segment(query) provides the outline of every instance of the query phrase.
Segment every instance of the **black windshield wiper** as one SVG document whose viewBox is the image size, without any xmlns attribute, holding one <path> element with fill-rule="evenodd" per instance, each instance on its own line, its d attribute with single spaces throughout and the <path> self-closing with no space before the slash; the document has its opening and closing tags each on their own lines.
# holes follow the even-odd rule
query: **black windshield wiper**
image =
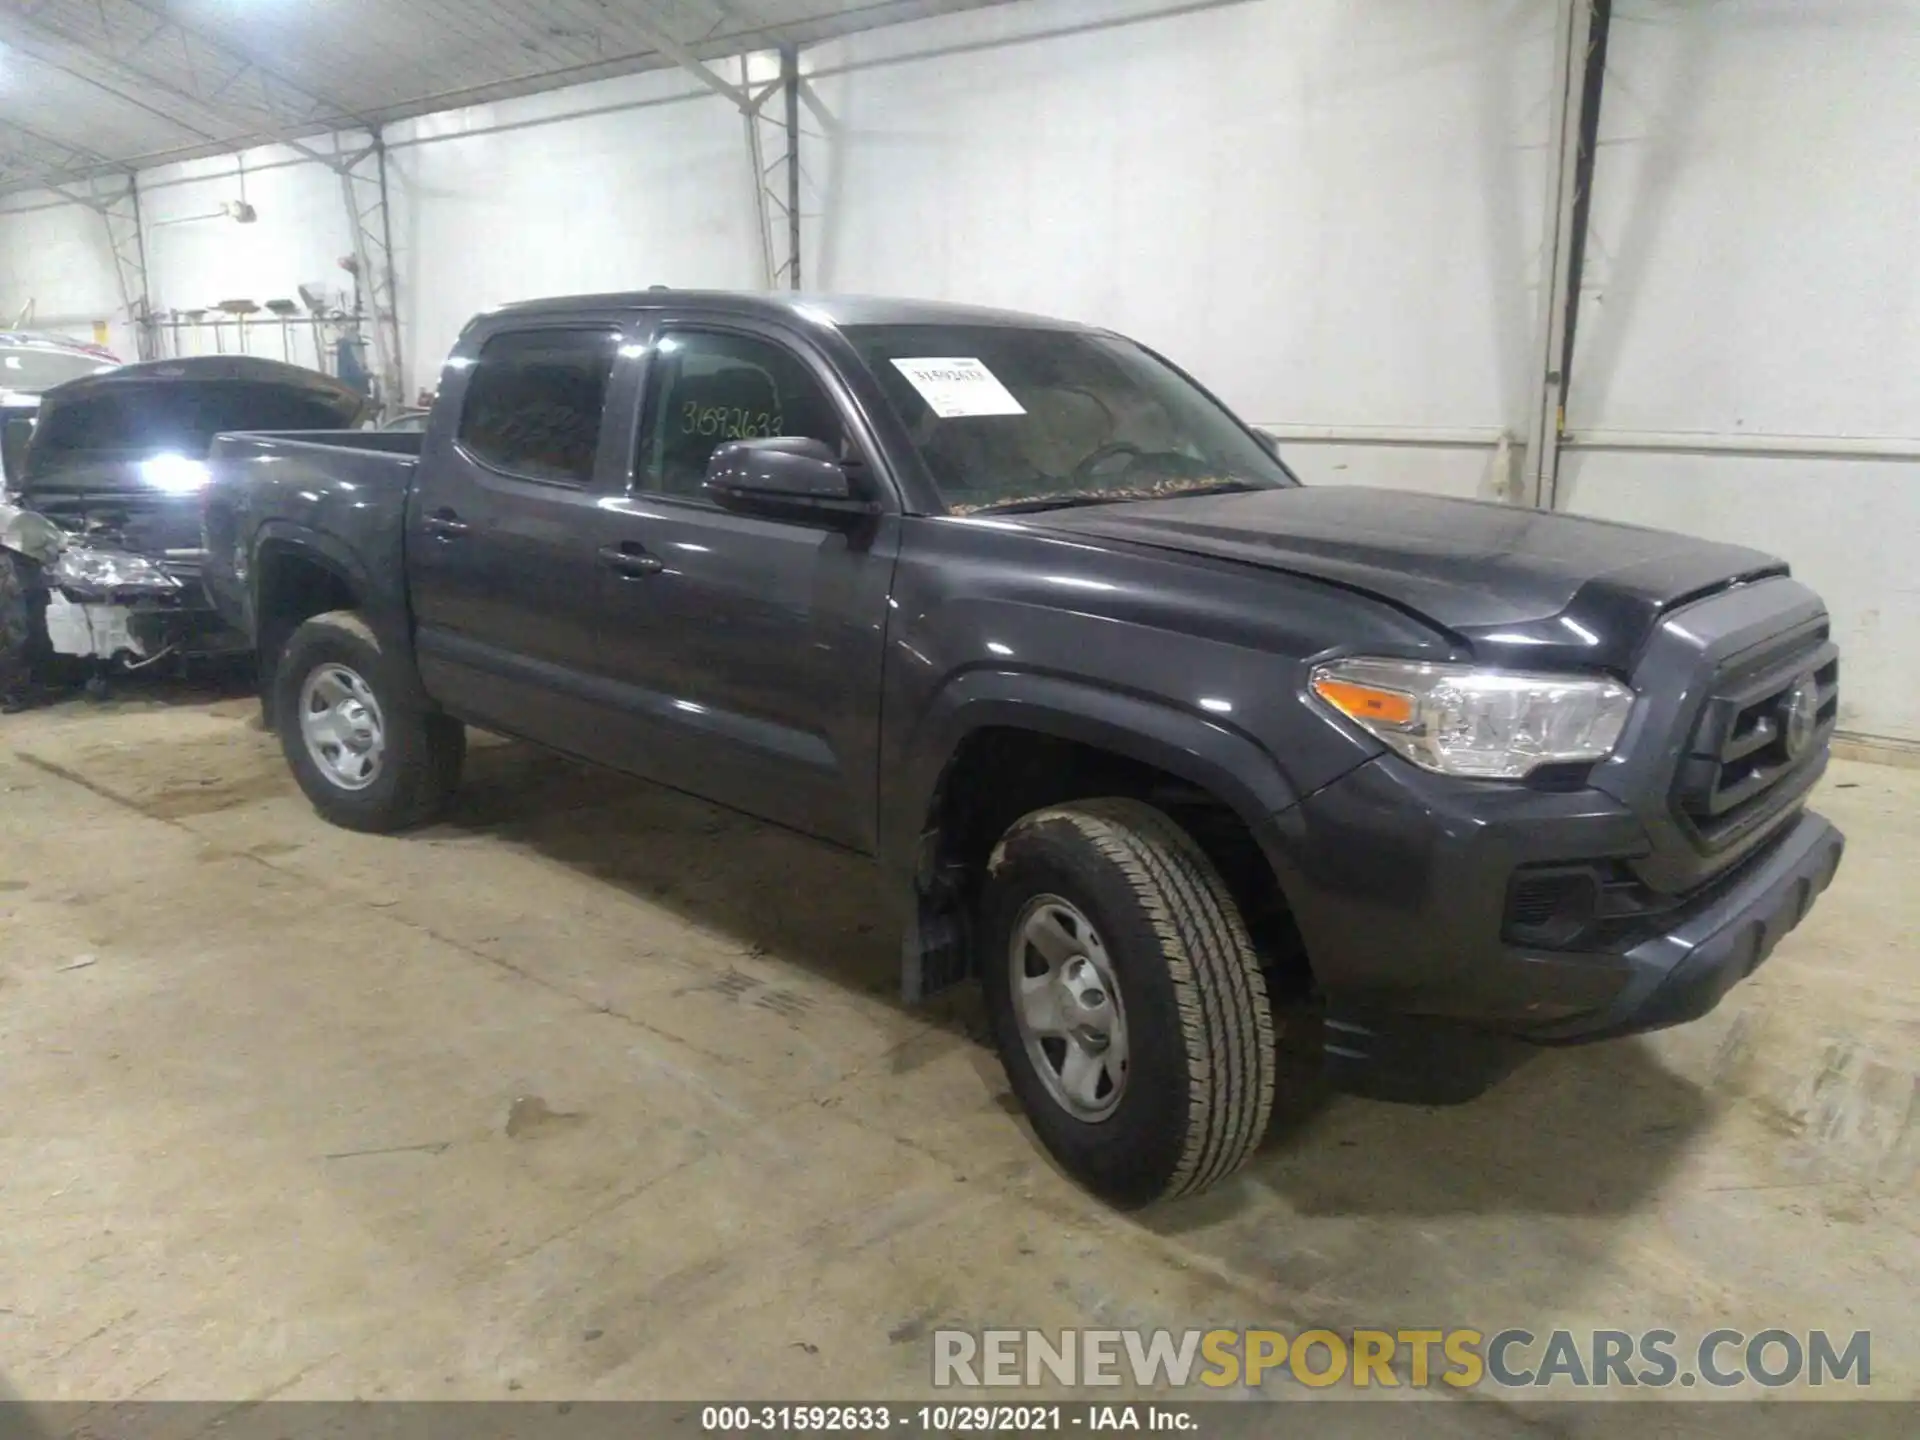
<svg viewBox="0 0 1920 1440">
<path fill-rule="evenodd" d="M 1029 513 L 1054 509 L 1256 491 L 1266 487 L 1238 480 L 1195 485 L 1185 488 L 1091 491 L 1019 499 L 985 506 L 963 513 L 972 514 L 1006 514 Z"/>
<path fill-rule="evenodd" d="M 1145 496 L 1140 498 L 1167 499 L 1217 495 L 1235 493 L 1249 493 L 1276 487 L 1259 485 L 1246 481 L 1232 480 L 1173 490 Z"/>
<path fill-rule="evenodd" d="M 1117 492 L 1087 492 L 1015 500 L 983 506 L 963 513 L 970 514 L 1007 514 L 1028 513 L 1054 509 L 1123 502 L 1141 497 Z"/>
</svg>

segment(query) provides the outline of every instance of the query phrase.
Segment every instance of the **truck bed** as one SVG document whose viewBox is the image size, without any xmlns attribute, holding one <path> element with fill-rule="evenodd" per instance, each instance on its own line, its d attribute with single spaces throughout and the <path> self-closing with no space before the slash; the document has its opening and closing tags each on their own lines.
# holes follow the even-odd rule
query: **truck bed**
<svg viewBox="0 0 1920 1440">
<path fill-rule="evenodd" d="M 393 620 L 406 615 L 405 592 L 393 588 L 403 582 L 405 513 L 423 438 L 420 433 L 355 431 L 233 432 L 216 437 L 208 460 L 212 475 L 206 494 L 204 519 L 208 556 L 204 585 L 226 621 L 257 639 L 249 578 L 236 572 L 235 559 L 281 539 L 291 545 L 311 545 L 351 568 L 364 608 Z"/>
</svg>

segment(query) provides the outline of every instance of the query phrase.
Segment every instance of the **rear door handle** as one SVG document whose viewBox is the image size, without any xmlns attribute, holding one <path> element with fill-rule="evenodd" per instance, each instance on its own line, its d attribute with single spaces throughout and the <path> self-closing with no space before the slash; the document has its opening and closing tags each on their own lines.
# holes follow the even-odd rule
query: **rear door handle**
<svg viewBox="0 0 1920 1440">
<path fill-rule="evenodd" d="M 665 567 L 659 558 L 647 553 L 637 542 L 623 542 L 622 544 L 603 547 L 597 552 L 602 564 L 626 578 L 638 579 L 657 574 Z"/>
<path fill-rule="evenodd" d="M 448 540 L 466 535 L 471 528 L 466 522 L 459 520 L 455 512 L 449 509 L 440 509 L 427 516 L 423 523 L 423 528 L 427 534 L 439 539 Z"/>
</svg>

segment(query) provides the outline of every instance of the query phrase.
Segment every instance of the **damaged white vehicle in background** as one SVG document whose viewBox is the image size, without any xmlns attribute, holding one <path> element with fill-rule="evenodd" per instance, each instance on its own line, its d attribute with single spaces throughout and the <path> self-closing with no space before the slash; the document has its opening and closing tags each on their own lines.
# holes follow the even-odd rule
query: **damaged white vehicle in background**
<svg viewBox="0 0 1920 1440">
<path fill-rule="evenodd" d="M 8 420 L 5 449 L 8 492 L 0 505 L 0 698 L 13 700 L 65 659 L 86 663 L 88 674 L 142 668 L 165 658 L 243 654 L 247 642 L 221 622 L 202 589 L 201 493 L 209 479 L 206 457 L 216 434 L 230 430 L 328 431 L 354 429 L 368 413 L 368 398 L 326 375 L 252 356 L 212 356 L 125 366 L 64 384 L 43 394 L 36 418 Z"/>
</svg>

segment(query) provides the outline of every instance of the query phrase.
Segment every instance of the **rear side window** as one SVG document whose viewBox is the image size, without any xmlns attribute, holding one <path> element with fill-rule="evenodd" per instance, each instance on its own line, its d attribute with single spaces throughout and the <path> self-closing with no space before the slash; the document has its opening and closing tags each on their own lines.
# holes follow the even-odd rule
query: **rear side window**
<svg viewBox="0 0 1920 1440">
<path fill-rule="evenodd" d="M 459 443 L 473 458 L 495 469 L 536 480 L 585 486 L 591 479 L 606 395 L 618 342 L 616 333 L 585 330 L 531 330 L 498 334 L 485 344 L 469 379 L 458 432 Z"/>
</svg>

